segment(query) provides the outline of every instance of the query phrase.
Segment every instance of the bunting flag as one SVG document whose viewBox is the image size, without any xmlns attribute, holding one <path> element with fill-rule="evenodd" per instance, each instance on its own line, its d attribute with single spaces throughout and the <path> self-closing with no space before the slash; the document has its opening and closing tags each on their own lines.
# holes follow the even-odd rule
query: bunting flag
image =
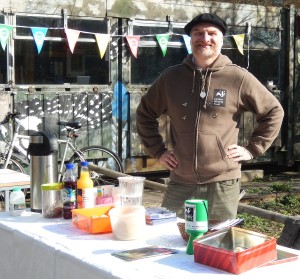
<svg viewBox="0 0 300 279">
<path fill-rule="evenodd" d="M 137 58 L 137 53 L 139 44 L 140 36 L 126 36 L 127 41 L 131 51 L 134 57 Z"/>
<path fill-rule="evenodd" d="M 190 39 L 191 39 L 190 36 L 186 35 L 183 35 L 184 43 L 185 41 L 186 48 L 189 54 L 190 54 L 192 53 Z"/>
<path fill-rule="evenodd" d="M 238 49 L 242 55 L 244 55 L 243 48 L 244 44 L 244 40 L 245 34 L 239 34 L 237 35 L 232 35 L 235 41 L 238 48 Z"/>
<path fill-rule="evenodd" d="M 42 48 L 46 34 L 48 30 L 48 28 L 36 27 L 32 27 L 31 30 L 37 47 L 38 53 L 39 54 Z"/>
<path fill-rule="evenodd" d="M 187 35 L 172 33 L 152 35 L 139 35 L 131 36 L 121 35 L 99 34 L 91 32 L 77 30 L 60 27 L 56 28 L 31 27 L 6 25 L 7 24 L 0 24 L 0 43 L 4 51 L 13 28 L 26 28 L 31 29 L 38 51 L 40 54 L 46 35 L 47 31 L 50 29 L 61 29 L 65 31 L 70 50 L 73 54 L 74 49 L 79 37 L 80 33 L 87 33 L 95 35 L 99 50 L 101 59 L 102 59 L 107 49 L 109 41 L 111 37 L 124 37 L 126 38 L 131 51 L 134 57 L 137 58 L 137 53 L 139 45 L 140 38 L 144 36 L 152 36 L 156 37 L 156 38 L 164 56 L 165 56 L 167 51 L 168 43 L 170 36 L 182 36 L 188 53 L 192 53 L 190 41 L 190 37 Z M 238 49 L 241 54 L 244 55 L 244 50 L 243 52 L 244 44 L 245 34 L 239 34 L 235 35 L 230 35 L 225 37 L 232 36 L 236 43 Z M 247 33 L 249 38 L 251 31 L 251 27 Z M 114 42 L 112 42 L 113 47 Z"/>
<path fill-rule="evenodd" d="M 108 44 L 108 43 L 110 39 L 110 35 L 108 34 L 95 34 L 95 36 L 99 50 L 101 59 L 102 59 L 106 51 Z"/>
<path fill-rule="evenodd" d="M 8 25 L 0 24 L 0 35 L 1 45 L 4 51 L 6 47 L 6 45 L 7 43 L 11 32 L 12 32 L 13 27 Z"/>
<path fill-rule="evenodd" d="M 70 49 L 72 53 L 73 53 L 75 46 L 77 42 L 78 38 L 80 34 L 80 31 L 72 29 L 65 28 L 65 31 L 67 38 L 69 46 Z"/>
<path fill-rule="evenodd" d="M 168 34 L 158 34 L 160 35 L 156 35 L 156 38 L 161 48 L 163 55 L 164 57 L 166 54 L 167 50 L 167 46 L 170 35 Z"/>
</svg>

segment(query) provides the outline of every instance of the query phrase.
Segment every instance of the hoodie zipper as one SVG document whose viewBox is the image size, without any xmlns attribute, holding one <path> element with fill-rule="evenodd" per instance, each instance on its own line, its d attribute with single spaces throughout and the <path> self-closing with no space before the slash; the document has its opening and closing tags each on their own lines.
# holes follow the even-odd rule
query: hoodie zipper
<svg viewBox="0 0 300 279">
<path fill-rule="evenodd" d="M 197 69 L 199 73 L 200 76 L 199 81 L 200 84 L 199 85 L 198 95 L 198 99 L 197 116 L 195 126 L 195 134 L 196 132 L 195 139 L 195 153 L 193 157 L 194 163 L 193 162 L 194 167 L 194 171 L 198 179 L 198 184 L 202 183 L 199 175 L 197 171 L 198 167 L 197 163 L 198 145 L 198 130 L 201 114 L 202 110 L 201 106 L 201 102 L 200 93 L 203 82 L 205 83 L 205 80 L 203 80 L 202 71 L 201 69 Z"/>
</svg>

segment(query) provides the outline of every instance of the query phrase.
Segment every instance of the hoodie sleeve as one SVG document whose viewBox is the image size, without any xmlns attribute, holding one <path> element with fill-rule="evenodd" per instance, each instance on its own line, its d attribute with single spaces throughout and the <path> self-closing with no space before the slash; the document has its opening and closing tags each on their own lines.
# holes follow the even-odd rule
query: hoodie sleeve
<svg viewBox="0 0 300 279">
<path fill-rule="evenodd" d="M 147 151 L 152 157 L 159 158 L 167 149 L 159 132 L 159 124 L 158 119 L 162 114 L 166 113 L 166 95 L 164 83 L 162 74 L 152 85 L 144 96 L 142 96 L 140 103 L 137 108 L 136 113 L 136 119 L 137 131 L 140 137 L 143 144 L 147 150 Z"/>
<path fill-rule="evenodd" d="M 255 127 L 253 131 L 246 147 L 251 153 L 255 157 L 260 155 L 264 153 L 271 145 L 278 135 L 281 127 L 284 115 L 284 111 L 280 103 L 272 93 L 251 74 L 249 72 L 246 76 L 242 90 L 241 98 L 242 100 L 242 106 L 244 106 L 246 110 L 253 112 L 256 116 L 257 125 Z"/>
</svg>

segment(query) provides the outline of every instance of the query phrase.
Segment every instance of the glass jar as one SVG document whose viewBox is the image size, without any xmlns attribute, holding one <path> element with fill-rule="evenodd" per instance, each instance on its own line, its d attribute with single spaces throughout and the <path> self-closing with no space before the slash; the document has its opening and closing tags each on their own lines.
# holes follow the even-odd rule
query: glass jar
<svg viewBox="0 0 300 279">
<path fill-rule="evenodd" d="M 42 213 L 45 218 L 61 218 L 62 216 L 63 203 L 62 196 L 62 183 L 50 183 L 48 184 L 43 184 L 41 185 L 42 193 Z"/>
</svg>

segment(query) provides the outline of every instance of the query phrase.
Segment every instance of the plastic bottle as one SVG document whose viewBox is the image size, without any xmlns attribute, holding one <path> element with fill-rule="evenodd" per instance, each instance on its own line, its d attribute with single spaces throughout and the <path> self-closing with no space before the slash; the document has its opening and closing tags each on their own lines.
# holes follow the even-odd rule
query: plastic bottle
<svg viewBox="0 0 300 279">
<path fill-rule="evenodd" d="M 22 215 L 25 211 L 26 207 L 25 199 L 25 195 L 24 194 L 19 187 L 15 187 L 12 192 L 11 192 L 9 201 L 10 205 L 10 214 L 13 216 L 18 216 Z"/>
<path fill-rule="evenodd" d="M 81 162 L 80 178 L 78 179 L 77 184 L 77 198 L 78 208 L 93 208 L 95 204 L 94 199 L 94 193 L 93 182 L 91 178 L 90 177 L 90 173 L 88 167 L 88 162 Z"/>
<path fill-rule="evenodd" d="M 66 170 L 64 179 L 63 184 L 62 196 L 63 202 L 63 215 L 64 219 L 70 219 L 72 218 L 72 214 L 71 210 L 76 208 L 76 199 L 77 181 L 74 169 L 74 164 L 70 163 L 66 165 Z"/>
</svg>

